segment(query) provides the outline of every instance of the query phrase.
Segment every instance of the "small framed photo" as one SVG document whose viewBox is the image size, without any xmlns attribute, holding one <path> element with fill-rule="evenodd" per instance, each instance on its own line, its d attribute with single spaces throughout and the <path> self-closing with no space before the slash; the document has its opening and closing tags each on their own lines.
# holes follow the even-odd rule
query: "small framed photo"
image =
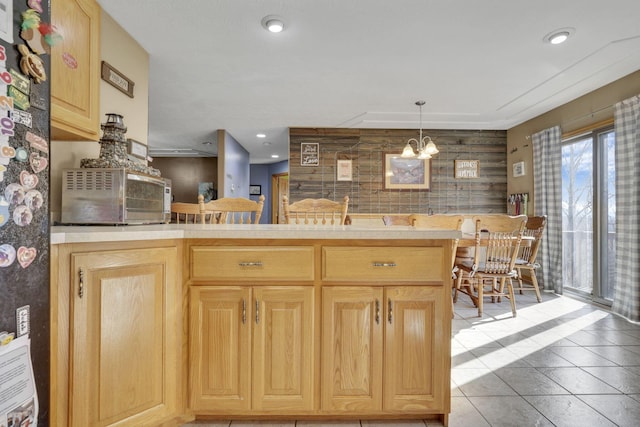
<svg viewBox="0 0 640 427">
<path fill-rule="evenodd" d="M 252 195 L 261 195 L 261 185 L 250 185 L 249 188 L 249 194 Z"/>
<path fill-rule="evenodd" d="M 401 154 L 393 154 L 385 153 L 384 172 L 384 189 L 404 189 L 429 190 L 431 181 L 430 172 L 430 162 L 428 159 L 408 158 L 401 157 Z"/>
<path fill-rule="evenodd" d="M 513 163 L 513 177 L 520 177 L 525 176 L 526 173 L 525 168 L 525 164 L 524 160 L 519 162 Z"/>
<path fill-rule="evenodd" d="M 337 160 L 336 171 L 336 181 L 352 181 L 352 160 Z"/>
</svg>

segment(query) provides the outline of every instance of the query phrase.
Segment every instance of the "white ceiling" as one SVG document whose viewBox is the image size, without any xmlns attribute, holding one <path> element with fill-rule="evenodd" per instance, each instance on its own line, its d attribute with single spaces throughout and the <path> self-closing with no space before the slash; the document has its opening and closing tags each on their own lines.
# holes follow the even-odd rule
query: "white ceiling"
<svg viewBox="0 0 640 427">
<path fill-rule="evenodd" d="M 251 163 L 270 163 L 288 158 L 288 127 L 418 128 L 420 121 L 416 100 L 426 100 L 422 119 L 424 129 L 507 129 L 640 69 L 640 1 L 632 0 L 266 0 L 98 0 L 102 7 L 150 54 L 149 147 L 157 157 L 160 151 L 179 149 L 191 155 L 217 152 L 216 129 L 225 129 L 250 152 Z M 543 42 L 544 35 L 566 26 L 576 29 L 572 37 L 560 46 Z M 267 32 L 260 24 L 265 15 L 278 15 L 285 21 L 285 30 L 277 35 Z M 255 138 L 260 131 L 268 136 L 264 139 Z"/>
</svg>

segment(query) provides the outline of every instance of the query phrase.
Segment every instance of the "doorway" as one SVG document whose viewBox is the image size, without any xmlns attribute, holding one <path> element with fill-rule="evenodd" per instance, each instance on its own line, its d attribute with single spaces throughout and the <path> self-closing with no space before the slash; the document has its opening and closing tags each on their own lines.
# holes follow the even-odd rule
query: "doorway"
<svg viewBox="0 0 640 427">
<path fill-rule="evenodd" d="M 289 194 L 289 175 L 287 171 L 286 173 L 273 174 L 272 179 L 271 192 L 272 190 L 271 198 L 272 202 L 271 207 L 272 211 L 271 213 L 272 223 L 277 224 L 284 224 L 285 222 L 282 201 L 282 197 Z"/>
<path fill-rule="evenodd" d="M 562 199 L 563 277 L 564 289 L 579 294 L 602 304 L 611 305 L 613 294 L 615 276 L 615 223 L 616 219 L 615 198 L 615 136 L 612 126 L 563 141 L 562 154 Z"/>
</svg>

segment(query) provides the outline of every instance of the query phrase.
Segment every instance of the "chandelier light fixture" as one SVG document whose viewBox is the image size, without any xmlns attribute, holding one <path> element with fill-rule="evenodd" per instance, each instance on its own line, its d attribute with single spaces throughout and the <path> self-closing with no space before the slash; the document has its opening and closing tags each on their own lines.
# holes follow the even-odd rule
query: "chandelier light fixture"
<svg viewBox="0 0 640 427">
<path fill-rule="evenodd" d="M 416 157 L 420 159 L 429 159 L 439 152 L 435 144 L 429 136 L 423 136 L 422 121 L 422 107 L 426 102 L 421 100 L 414 103 L 420 108 L 420 118 L 419 139 L 412 138 L 408 140 L 406 145 L 403 150 L 401 157 L 408 158 Z M 416 150 L 415 152 L 411 144 L 413 142 L 416 146 Z"/>
</svg>

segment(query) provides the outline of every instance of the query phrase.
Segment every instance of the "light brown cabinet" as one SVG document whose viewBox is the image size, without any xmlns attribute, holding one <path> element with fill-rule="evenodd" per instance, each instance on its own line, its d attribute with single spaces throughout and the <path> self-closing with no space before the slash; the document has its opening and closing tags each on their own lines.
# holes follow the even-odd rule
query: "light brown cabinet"
<svg viewBox="0 0 640 427">
<path fill-rule="evenodd" d="M 186 284 L 189 288 L 189 407 L 197 417 L 267 417 L 274 414 L 287 417 L 354 418 L 377 416 L 384 418 L 438 418 L 446 424 L 450 406 L 450 281 L 448 263 L 450 247 L 447 240 L 426 241 L 265 239 L 246 245 L 239 239 L 191 239 L 186 244 L 188 254 Z"/>
<path fill-rule="evenodd" d="M 52 24 L 62 36 L 62 40 L 55 44 L 51 49 L 51 139 L 64 140 L 98 140 L 100 136 L 99 113 L 100 55 L 100 7 L 95 0 L 57 0 L 51 2 L 51 16 Z"/>
<path fill-rule="evenodd" d="M 73 426 L 110 425 L 126 426 L 157 425 L 180 417 L 185 410 L 182 401 L 181 326 L 181 290 L 178 258 L 180 253 L 177 247 L 163 247 L 107 250 L 106 245 L 58 245 L 52 253 L 54 262 L 59 259 L 60 267 L 54 271 L 53 290 L 59 298 L 51 313 L 59 332 L 52 346 L 56 355 L 51 386 L 60 395 L 52 394 L 52 424 Z M 63 294 L 69 297 L 65 305 Z"/>
<path fill-rule="evenodd" d="M 444 353 L 448 341 L 442 336 L 444 317 L 441 287 L 416 286 L 378 287 L 356 286 L 323 287 L 322 294 L 323 319 L 322 336 L 322 409 L 329 412 L 360 413 L 421 413 L 439 410 L 444 407 L 444 396 L 448 385 L 442 360 L 437 355 Z"/>
<path fill-rule="evenodd" d="M 263 411 L 275 411 L 279 414 L 312 410 L 313 406 L 313 343 L 314 304 L 313 287 L 306 286 L 192 286 L 190 292 L 190 408 L 198 414 L 252 414 Z"/>
</svg>

